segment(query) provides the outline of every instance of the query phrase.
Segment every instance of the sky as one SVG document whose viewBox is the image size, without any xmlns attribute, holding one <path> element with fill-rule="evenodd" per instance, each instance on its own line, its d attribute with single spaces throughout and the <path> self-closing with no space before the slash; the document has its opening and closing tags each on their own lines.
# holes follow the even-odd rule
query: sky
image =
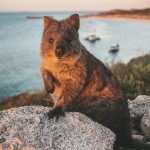
<svg viewBox="0 0 150 150">
<path fill-rule="evenodd" d="M 60 11 L 83 10 L 107 10 L 119 8 L 125 9 L 136 8 L 143 8 L 150 7 L 150 0 L 0 0 L 0 11 Z"/>
</svg>

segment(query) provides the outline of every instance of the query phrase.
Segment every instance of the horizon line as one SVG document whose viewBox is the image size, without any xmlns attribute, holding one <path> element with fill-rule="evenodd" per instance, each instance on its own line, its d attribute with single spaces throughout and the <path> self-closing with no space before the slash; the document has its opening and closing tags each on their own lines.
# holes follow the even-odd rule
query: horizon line
<svg viewBox="0 0 150 150">
<path fill-rule="evenodd" d="M 109 8 L 105 9 L 77 9 L 71 10 L 67 9 L 69 10 L 65 10 L 61 9 L 63 10 L 58 9 L 52 10 L 0 10 L 0 13 L 5 13 L 9 12 L 7 13 L 11 12 L 9 13 L 14 12 L 14 13 L 17 12 L 15 13 L 19 12 L 17 13 L 21 12 L 19 13 L 23 12 L 21 13 L 35 12 L 72 12 L 76 11 L 80 12 L 78 11 L 82 12 L 93 11 L 98 11 L 96 12 L 101 11 L 109 11 L 118 9 L 123 10 L 129 10 L 136 9 L 140 10 L 145 9 L 150 9 L 150 7 L 144 7 L 142 8 L 125 8 L 127 9 L 123 8 L 115 8 L 107 9 Z"/>
<path fill-rule="evenodd" d="M 79 10 L 77 10 L 75 9 L 75 10 L 58 10 L 56 9 L 56 10 L 0 10 L 0 12 L 70 12 L 70 11 L 83 11 L 83 12 L 86 12 L 86 11 L 103 11 L 103 10 L 109 10 L 109 9 L 79 9 Z M 111 9 L 110 10 L 111 10 Z"/>
</svg>

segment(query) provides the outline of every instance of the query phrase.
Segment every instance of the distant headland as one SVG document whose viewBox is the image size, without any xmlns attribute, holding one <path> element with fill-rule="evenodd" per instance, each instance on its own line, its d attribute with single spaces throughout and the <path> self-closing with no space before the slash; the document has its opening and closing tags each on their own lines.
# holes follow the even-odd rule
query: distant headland
<svg viewBox="0 0 150 150">
<path fill-rule="evenodd" d="M 146 8 L 144 9 L 134 9 L 126 10 L 120 9 L 116 9 L 108 11 L 104 11 L 95 13 L 95 14 L 82 15 L 79 17 L 84 18 L 89 18 L 104 19 L 117 19 L 122 20 L 120 19 L 124 20 L 128 19 L 133 20 L 141 20 L 150 21 L 150 8 Z M 26 19 L 41 19 L 44 17 L 40 16 L 26 16 Z"/>
<path fill-rule="evenodd" d="M 91 18 L 106 19 L 131 19 L 146 20 L 150 21 L 150 8 L 146 8 L 144 9 L 134 9 L 126 10 L 120 9 L 116 9 L 108 11 L 100 12 L 94 14 L 86 15 L 81 16 L 81 18 Z"/>
</svg>

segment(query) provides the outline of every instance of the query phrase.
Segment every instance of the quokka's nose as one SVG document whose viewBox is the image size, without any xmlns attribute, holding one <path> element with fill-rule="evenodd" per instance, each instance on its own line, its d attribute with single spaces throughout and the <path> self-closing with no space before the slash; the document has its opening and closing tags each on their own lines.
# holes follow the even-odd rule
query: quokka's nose
<svg viewBox="0 0 150 150">
<path fill-rule="evenodd" d="M 62 51 L 59 47 L 57 50 L 56 48 L 56 53 L 60 53 Z"/>
<path fill-rule="evenodd" d="M 64 53 L 64 50 L 59 48 L 55 50 L 55 53 L 58 58 L 62 57 Z"/>
</svg>

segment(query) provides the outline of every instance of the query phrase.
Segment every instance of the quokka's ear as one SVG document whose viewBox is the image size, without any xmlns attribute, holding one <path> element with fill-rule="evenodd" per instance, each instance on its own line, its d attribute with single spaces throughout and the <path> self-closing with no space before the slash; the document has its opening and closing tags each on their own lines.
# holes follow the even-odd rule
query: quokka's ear
<svg viewBox="0 0 150 150">
<path fill-rule="evenodd" d="M 55 21 L 54 18 L 46 16 L 44 16 L 44 28 L 45 28 L 50 25 Z"/>
<path fill-rule="evenodd" d="M 67 18 L 67 19 L 70 25 L 78 31 L 79 30 L 80 22 L 79 15 L 78 14 L 74 14 L 70 16 Z"/>
</svg>

